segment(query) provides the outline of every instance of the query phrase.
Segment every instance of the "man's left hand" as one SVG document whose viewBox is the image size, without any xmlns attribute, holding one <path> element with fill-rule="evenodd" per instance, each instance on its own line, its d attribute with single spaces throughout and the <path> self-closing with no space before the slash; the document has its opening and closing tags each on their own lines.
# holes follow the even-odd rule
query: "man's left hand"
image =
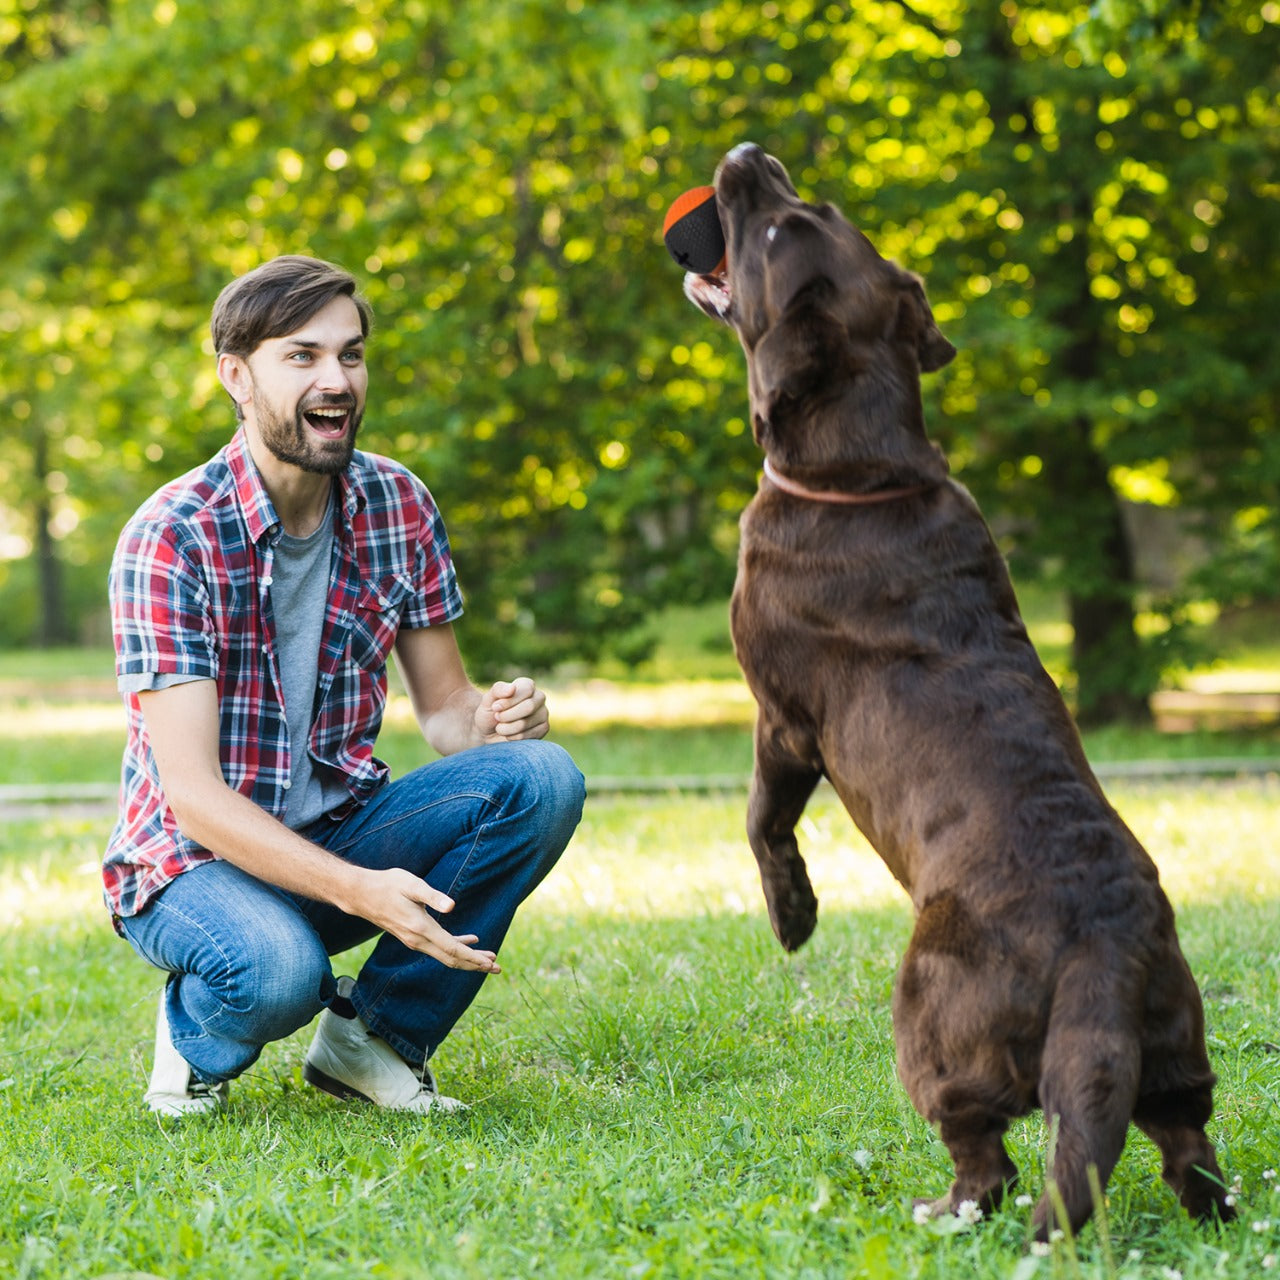
<svg viewBox="0 0 1280 1280">
<path fill-rule="evenodd" d="M 475 712 L 474 722 L 477 731 L 485 743 L 526 739 L 542 739 L 549 732 L 549 717 L 545 694 L 530 677 L 521 676 L 510 682 L 499 681 L 483 694 Z"/>
</svg>

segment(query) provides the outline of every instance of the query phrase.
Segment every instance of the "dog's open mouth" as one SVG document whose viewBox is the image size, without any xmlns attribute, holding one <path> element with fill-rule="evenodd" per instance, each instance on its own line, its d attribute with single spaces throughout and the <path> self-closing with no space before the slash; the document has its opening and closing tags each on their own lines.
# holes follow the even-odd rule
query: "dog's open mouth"
<svg viewBox="0 0 1280 1280">
<path fill-rule="evenodd" d="M 704 274 L 700 275 L 690 272 L 685 275 L 683 287 L 687 297 L 709 314 L 717 315 L 727 322 L 731 315 L 732 296 L 728 275 Z"/>
</svg>

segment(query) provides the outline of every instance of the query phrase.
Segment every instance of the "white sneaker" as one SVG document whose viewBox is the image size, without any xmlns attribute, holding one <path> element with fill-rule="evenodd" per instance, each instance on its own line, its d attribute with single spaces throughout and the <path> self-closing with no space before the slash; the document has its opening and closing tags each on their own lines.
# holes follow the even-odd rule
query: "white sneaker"
<svg viewBox="0 0 1280 1280">
<path fill-rule="evenodd" d="M 183 1117 L 195 1114 L 211 1114 L 226 1104 L 229 1092 L 228 1084 L 208 1085 L 197 1079 L 186 1061 L 173 1046 L 170 1036 L 165 1006 L 165 990 L 161 990 L 158 1006 L 153 1067 L 145 1100 L 151 1111 L 169 1117 Z"/>
<path fill-rule="evenodd" d="M 344 1017 L 327 1008 L 324 1012 L 304 1063 L 303 1076 L 308 1083 L 338 1098 L 364 1100 L 392 1110 L 424 1113 L 432 1109 L 448 1112 L 467 1110 L 465 1104 L 440 1094 L 430 1068 L 424 1064 L 421 1076 L 384 1041 L 369 1030 L 358 1016 Z M 348 999 L 355 981 L 345 976 L 338 979 L 338 997 Z"/>
</svg>

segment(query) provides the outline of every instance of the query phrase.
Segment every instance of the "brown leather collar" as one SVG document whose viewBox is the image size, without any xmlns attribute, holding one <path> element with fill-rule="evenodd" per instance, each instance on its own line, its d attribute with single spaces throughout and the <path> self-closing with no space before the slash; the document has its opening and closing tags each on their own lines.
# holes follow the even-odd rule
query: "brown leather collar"
<svg viewBox="0 0 1280 1280">
<path fill-rule="evenodd" d="M 856 493 L 827 490 L 813 490 L 780 474 L 767 457 L 763 461 L 764 476 L 775 486 L 784 492 L 796 497 L 823 503 L 842 505 L 866 505 L 898 500 L 925 492 L 937 486 L 927 483 L 909 487 L 879 490 L 865 493 Z"/>
</svg>

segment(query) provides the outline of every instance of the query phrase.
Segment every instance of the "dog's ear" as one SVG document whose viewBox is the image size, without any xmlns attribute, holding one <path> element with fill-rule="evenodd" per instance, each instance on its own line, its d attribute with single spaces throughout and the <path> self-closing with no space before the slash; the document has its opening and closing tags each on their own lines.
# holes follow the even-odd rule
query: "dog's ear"
<svg viewBox="0 0 1280 1280">
<path fill-rule="evenodd" d="M 921 279 L 913 273 L 902 271 L 900 278 L 901 291 L 894 326 L 894 336 L 900 340 L 915 343 L 921 372 L 933 372 L 947 365 L 956 355 L 956 348 L 944 336 L 938 326 L 926 297 Z"/>
</svg>

